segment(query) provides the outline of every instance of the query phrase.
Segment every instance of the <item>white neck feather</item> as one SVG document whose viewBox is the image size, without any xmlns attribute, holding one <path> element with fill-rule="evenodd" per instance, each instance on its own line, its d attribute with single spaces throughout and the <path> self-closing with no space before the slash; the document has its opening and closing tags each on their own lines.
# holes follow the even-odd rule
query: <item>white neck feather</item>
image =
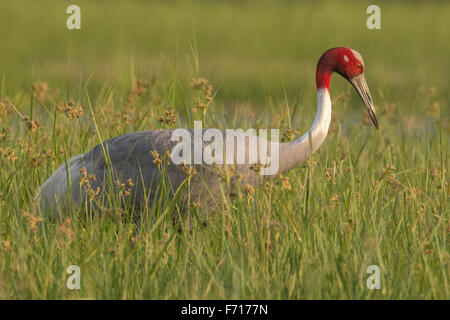
<svg viewBox="0 0 450 320">
<path fill-rule="evenodd" d="M 317 93 L 318 98 L 317 113 L 314 122 L 310 129 L 301 137 L 291 142 L 280 144 L 280 172 L 284 172 L 298 166 L 298 164 L 305 161 L 321 146 L 327 135 L 331 119 L 331 101 L 328 89 L 326 88 L 318 88 Z"/>
</svg>

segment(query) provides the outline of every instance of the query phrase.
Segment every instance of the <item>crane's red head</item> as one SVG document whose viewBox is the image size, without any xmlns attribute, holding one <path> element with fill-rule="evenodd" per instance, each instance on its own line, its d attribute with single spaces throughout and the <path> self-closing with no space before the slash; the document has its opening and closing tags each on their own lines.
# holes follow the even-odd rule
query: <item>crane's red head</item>
<svg viewBox="0 0 450 320">
<path fill-rule="evenodd" d="M 364 76 L 364 63 L 362 57 L 358 52 L 347 47 L 340 47 L 327 50 L 321 57 L 317 65 L 316 74 L 316 83 L 317 89 L 324 88 L 329 89 L 329 84 L 331 75 L 333 72 L 337 72 L 351 83 L 355 88 L 365 104 L 367 110 L 371 119 L 376 127 L 378 129 L 378 123 L 372 98 Z"/>
</svg>

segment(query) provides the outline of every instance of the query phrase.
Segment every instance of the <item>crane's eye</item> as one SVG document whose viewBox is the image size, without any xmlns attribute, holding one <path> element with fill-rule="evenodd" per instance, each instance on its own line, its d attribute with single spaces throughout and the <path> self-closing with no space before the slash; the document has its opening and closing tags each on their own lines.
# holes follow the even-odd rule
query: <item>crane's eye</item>
<svg viewBox="0 0 450 320">
<path fill-rule="evenodd" d="M 357 67 L 360 72 L 361 70 L 362 72 L 363 68 L 362 64 L 358 64 Z"/>
</svg>

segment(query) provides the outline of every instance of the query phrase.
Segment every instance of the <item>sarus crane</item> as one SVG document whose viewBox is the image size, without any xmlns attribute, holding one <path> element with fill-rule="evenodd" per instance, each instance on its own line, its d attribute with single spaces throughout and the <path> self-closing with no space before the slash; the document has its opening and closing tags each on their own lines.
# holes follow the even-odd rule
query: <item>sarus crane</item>
<svg viewBox="0 0 450 320">
<path fill-rule="evenodd" d="M 40 187 L 35 199 L 39 215 L 56 217 L 59 213 L 64 215 L 87 204 L 106 209 L 108 205 L 108 194 L 111 190 L 116 191 L 127 183 L 130 187 L 126 200 L 121 201 L 123 206 L 126 202 L 138 213 L 162 199 L 175 198 L 182 204 L 198 202 L 204 208 L 216 210 L 223 199 L 225 189 L 230 198 L 234 197 L 239 186 L 245 185 L 256 186 L 269 177 L 260 175 L 253 165 L 248 162 L 249 155 L 244 156 L 247 162 L 234 165 L 231 179 L 223 179 L 217 172 L 217 164 L 193 164 L 189 165 L 172 163 L 169 153 L 178 142 L 170 140 L 173 130 L 155 130 L 131 133 L 106 140 L 86 153 L 74 157 L 59 167 Z M 317 106 L 317 113 L 310 129 L 301 137 L 289 142 L 275 142 L 279 152 L 279 173 L 283 173 L 305 162 L 320 147 L 327 135 L 331 119 L 331 102 L 329 90 L 330 78 L 333 72 L 340 74 L 352 84 L 363 101 L 373 123 L 378 130 L 378 123 L 372 98 L 364 76 L 364 63 L 360 53 L 347 47 L 338 47 L 327 50 L 319 59 L 316 70 Z M 162 169 L 161 162 L 154 159 L 168 154 L 167 163 Z M 88 191 L 93 191 L 97 201 L 88 201 Z M 83 182 L 86 178 L 89 183 L 89 190 L 83 187 Z M 192 168 L 187 187 L 186 181 L 189 174 L 187 168 Z M 202 142 L 201 147 L 206 148 L 208 143 Z M 252 152 L 247 147 L 245 152 Z M 227 188 L 223 187 L 226 180 Z"/>
</svg>

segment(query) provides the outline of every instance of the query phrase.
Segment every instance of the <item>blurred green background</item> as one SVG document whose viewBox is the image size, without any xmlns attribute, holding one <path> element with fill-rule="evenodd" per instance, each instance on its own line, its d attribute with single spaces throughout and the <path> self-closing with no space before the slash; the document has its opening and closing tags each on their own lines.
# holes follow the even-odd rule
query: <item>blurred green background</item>
<svg viewBox="0 0 450 320">
<path fill-rule="evenodd" d="M 414 94 L 419 85 L 432 85 L 444 90 L 448 89 L 450 64 L 449 59 L 450 1 L 376 1 L 381 8 L 381 30 L 366 29 L 367 8 L 373 1 L 323 1 L 101 1 L 11 1 L 1 0 L 0 5 L 0 72 L 6 81 L 3 85 L 3 91 L 12 92 L 37 80 L 48 81 L 50 85 L 65 83 L 69 87 L 84 82 L 91 76 L 91 89 L 108 81 L 128 80 L 132 74 L 144 77 L 170 78 L 176 65 L 178 75 L 195 75 L 197 71 L 191 48 L 198 53 L 200 74 L 208 78 L 220 89 L 216 98 L 226 100 L 263 99 L 268 89 L 274 96 L 283 94 L 283 84 L 289 94 L 304 90 L 311 92 L 314 88 L 314 73 L 317 60 L 324 50 L 336 46 L 349 46 L 359 51 L 365 59 L 368 81 L 375 93 L 374 83 L 388 91 Z M 66 25 L 66 7 L 74 2 L 81 7 L 81 30 L 67 30 Z"/>
</svg>

